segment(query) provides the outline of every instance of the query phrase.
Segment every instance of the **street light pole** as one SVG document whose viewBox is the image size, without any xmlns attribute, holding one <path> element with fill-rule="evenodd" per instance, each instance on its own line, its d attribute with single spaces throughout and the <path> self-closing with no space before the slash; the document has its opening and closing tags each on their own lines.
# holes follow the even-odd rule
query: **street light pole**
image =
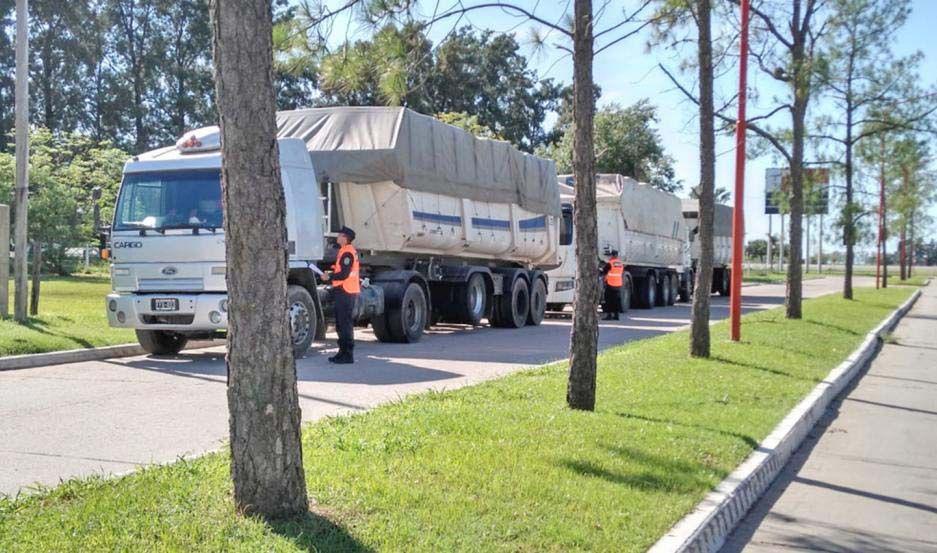
<svg viewBox="0 0 937 553">
<path fill-rule="evenodd" d="M 15 225 L 14 232 L 15 248 L 14 271 L 15 288 L 14 303 L 14 319 L 19 322 L 25 322 L 27 318 L 27 248 L 28 180 L 28 160 L 29 156 L 28 131 L 28 38 L 27 34 L 28 16 L 28 0 L 16 0 L 16 7 L 15 98 L 15 193 L 14 197 L 15 209 Z"/>
<path fill-rule="evenodd" d="M 741 295 L 744 221 L 744 178 L 746 151 L 746 102 L 749 12 L 749 0 L 741 0 L 741 25 L 738 112 L 736 131 L 736 176 L 734 194 L 733 227 L 731 283 L 730 306 L 731 338 L 734 342 L 740 340 Z"/>
</svg>

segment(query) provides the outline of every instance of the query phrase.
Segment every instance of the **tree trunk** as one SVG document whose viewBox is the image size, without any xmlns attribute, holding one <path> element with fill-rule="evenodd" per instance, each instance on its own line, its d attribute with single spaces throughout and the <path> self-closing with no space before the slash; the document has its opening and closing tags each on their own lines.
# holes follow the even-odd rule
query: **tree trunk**
<svg viewBox="0 0 937 553">
<path fill-rule="evenodd" d="M 847 99 L 846 119 L 845 166 L 845 199 L 843 229 L 845 248 L 845 271 L 843 287 L 843 298 L 849 300 L 853 299 L 853 274 L 855 254 L 854 249 L 856 238 L 853 177 L 853 151 L 852 124 L 853 110 L 851 106 L 851 95 Z"/>
<path fill-rule="evenodd" d="M 37 241 L 33 241 L 32 245 L 33 255 L 31 278 L 30 303 L 29 312 L 31 316 L 37 316 L 38 314 L 40 292 L 41 280 L 42 254 L 42 244 Z"/>
<path fill-rule="evenodd" d="M 699 196 L 699 230 L 697 239 L 700 243 L 700 256 L 697 268 L 695 290 L 692 307 L 690 354 L 696 357 L 710 357 L 710 308 L 712 273 L 714 247 L 713 243 L 715 148 L 711 27 L 711 0 L 698 0 L 696 5 L 698 26 L 698 72 L 700 96 L 699 110 L 700 122 L 700 173 Z"/>
<path fill-rule="evenodd" d="M 598 328 L 597 312 L 598 298 L 598 259 L 593 122 L 595 105 L 593 90 L 593 25 L 591 0 L 575 0 L 574 14 L 574 71 L 573 170 L 575 178 L 575 248 L 577 260 L 573 322 L 570 346 L 570 364 L 567 397 L 568 406 L 574 409 L 593 410 L 596 396 L 596 367 Z"/>
<path fill-rule="evenodd" d="M 229 304 L 228 349 L 228 399 L 230 415 L 231 468 L 236 506 L 243 512 L 276 518 L 307 512 L 308 506 L 302 462 L 300 427 L 301 420 L 287 311 L 287 242 L 284 194 L 281 181 L 276 134 L 272 57 L 272 16 L 270 0 L 212 0 L 210 4 L 217 102 L 222 138 L 222 173 L 226 254 L 229 269 L 226 275 Z"/>
<path fill-rule="evenodd" d="M 805 122 L 807 102 L 806 93 L 798 87 L 795 97 L 793 116 L 792 157 L 790 171 L 791 178 L 790 207 L 789 246 L 790 250 L 787 277 L 785 302 L 786 310 L 786 317 L 790 319 L 800 319 L 802 315 L 802 250 L 803 230 L 802 226 L 804 203 L 803 199 L 804 179 L 804 170 L 803 166 L 804 154 Z"/>
<path fill-rule="evenodd" d="M 909 241 L 908 263 L 907 272 L 907 277 L 911 279 L 912 273 L 912 269 L 914 264 L 915 246 L 914 219 L 914 213 L 912 212 L 908 225 Z"/>
<path fill-rule="evenodd" d="M 900 231 L 899 246 L 899 276 L 901 281 L 907 280 L 907 273 L 906 264 L 907 260 L 906 255 L 906 240 L 907 238 L 906 225 L 903 225 Z"/>
</svg>

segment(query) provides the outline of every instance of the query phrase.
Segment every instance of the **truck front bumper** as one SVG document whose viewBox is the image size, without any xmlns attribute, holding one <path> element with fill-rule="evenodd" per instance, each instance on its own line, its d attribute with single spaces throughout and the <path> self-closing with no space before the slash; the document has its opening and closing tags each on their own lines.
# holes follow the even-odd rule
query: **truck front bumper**
<svg viewBox="0 0 937 553">
<path fill-rule="evenodd" d="M 123 294 L 113 293 L 106 296 L 105 305 L 109 323 L 111 327 L 184 332 L 198 332 L 222 330 L 227 327 L 227 296 L 223 293 L 176 294 L 169 293 L 143 294 Z M 176 300 L 177 309 L 169 311 L 155 309 L 157 303 L 164 305 L 168 302 L 155 302 L 152 300 Z"/>
</svg>

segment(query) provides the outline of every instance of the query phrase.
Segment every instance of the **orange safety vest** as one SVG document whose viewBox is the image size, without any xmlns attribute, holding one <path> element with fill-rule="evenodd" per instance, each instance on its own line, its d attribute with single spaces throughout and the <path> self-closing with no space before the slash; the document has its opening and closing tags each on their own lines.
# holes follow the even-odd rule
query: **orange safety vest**
<svg viewBox="0 0 937 553">
<path fill-rule="evenodd" d="M 335 262 L 333 265 L 333 274 L 341 271 L 340 260 L 345 253 L 350 253 L 352 256 L 352 264 L 351 269 L 347 278 L 343 280 L 332 280 L 332 284 L 333 288 L 339 288 L 350 294 L 355 294 L 360 293 L 359 260 L 356 249 L 350 244 L 341 247 L 339 251 Z"/>
<path fill-rule="evenodd" d="M 623 286 L 624 264 L 616 257 L 609 259 L 610 269 L 605 276 L 605 284 L 612 287 L 619 287 Z"/>
</svg>

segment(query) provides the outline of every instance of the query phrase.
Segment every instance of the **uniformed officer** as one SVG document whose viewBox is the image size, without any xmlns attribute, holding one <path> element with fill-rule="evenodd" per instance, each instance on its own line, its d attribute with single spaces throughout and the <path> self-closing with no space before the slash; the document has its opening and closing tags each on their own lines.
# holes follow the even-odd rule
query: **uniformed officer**
<svg viewBox="0 0 937 553">
<path fill-rule="evenodd" d="M 611 250 L 609 260 L 602 266 L 601 273 L 604 278 L 605 289 L 604 294 L 603 311 L 605 320 L 619 320 L 619 315 L 622 311 L 621 298 L 621 290 L 624 283 L 624 263 L 619 259 L 617 250 Z"/>
<path fill-rule="evenodd" d="M 334 309 L 339 350 L 335 356 L 329 358 L 330 362 L 341 364 L 349 364 L 354 363 L 353 353 L 354 347 L 354 321 L 353 314 L 357 298 L 360 292 L 359 262 L 356 250 L 352 243 L 355 238 L 355 232 L 347 227 L 342 227 L 338 234 L 337 241 L 340 248 L 330 276 L 327 272 L 323 278 L 331 280 Z"/>
</svg>

